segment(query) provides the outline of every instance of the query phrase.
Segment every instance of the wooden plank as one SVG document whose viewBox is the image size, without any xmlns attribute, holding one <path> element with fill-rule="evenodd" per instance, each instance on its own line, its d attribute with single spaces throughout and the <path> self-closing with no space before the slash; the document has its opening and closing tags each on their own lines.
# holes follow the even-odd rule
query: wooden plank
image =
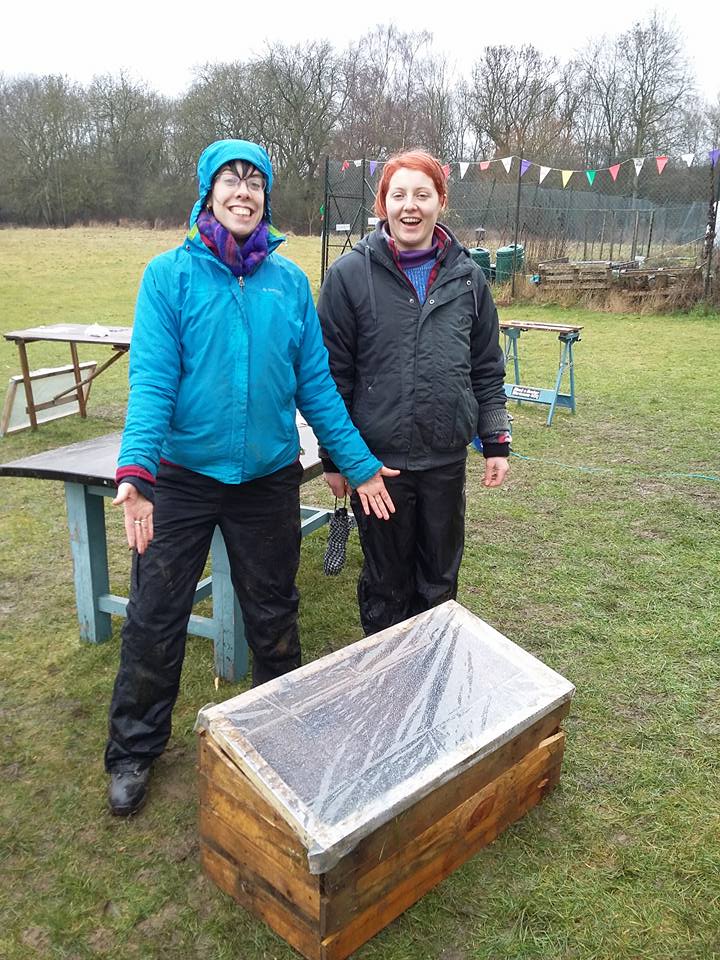
<svg viewBox="0 0 720 960">
<path fill-rule="evenodd" d="M 427 835 L 419 837 L 411 850 L 379 867 L 374 875 L 363 877 L 362 887 L 354 886 L 328 900 L 323 918 L 322 960 L 343 960 L 480 849 L 492 841 L 508 826 L 537 804 L 559 779 L 565 736 L 561 731 L 542 743 L 519 763 L 427 831 Z"/>
<path fill-rule="evenodd" d="M 346 888 L 348 874 L 361 875 L 392 856 L 439 820 L 510 768 L 537 747 L 539 743 L 555 733 L 569 710 L 571 703 L 565 702 L 478 763 L 470 766 L 464 772 L 386 823 L 360 842 L 337 866 L 324 875 L 324 892 L 329 894 L 336 890 Z"/>
<path fill-rule="evenodd" d="M 262 821 L 273 829 L 268 835 L 275 839 L 278 849 L 282 848 L 288 857 L 298 863 L 307 864 L 307 852 L 300 840 L 291 830 L 287 823 L 262 797 L 244 774 L 228 757 L 206 732 L 202 732 L 199 738 L 199 769 L 211 782 L 231 796 L 238 805 L 244 816 Z"/>
<path fill-rule="evenodd" d="M 247 868 L 206 843 L 201 846 L 201 863 L 208 877 L 221 889 L 256 916 L 260 917 L 276 932 L 308 960 L 322 960 L 320 941 L 317 930 L 310 929 L 269 890 L 260 878 Z"/>
<path fill-rule="evenodd" d="M 232 800 L 220 791 L 208 790 L 206 779 L 199 814 L 200 841 L 206 843 L 238 863 L 246 864 L 255 874 L 261 877 L 280 899 L 292 905 L 309 927 L 317 927 L 320 910 L 320 879 L 290 863 L 276 858 L 272 846 L 268 850 L 262 837 L 255 835 L 251 838 L 244 832 L 250 825 L 247 819 L 228 822 L 228 815 L 227 802 Z"/>
</svg>

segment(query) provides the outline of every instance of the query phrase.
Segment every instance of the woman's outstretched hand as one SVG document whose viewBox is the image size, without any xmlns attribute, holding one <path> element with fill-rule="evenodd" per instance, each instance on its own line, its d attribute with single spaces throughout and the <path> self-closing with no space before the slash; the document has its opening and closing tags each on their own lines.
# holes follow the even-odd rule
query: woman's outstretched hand
<svg viewBox="0 0 720 960">
<path fill-rule="evenodd" d="M 371 511 L 380 519 L 388 520 L 395 511 L 395 507 L 382 477 L 393 477 L 399 475 L 399 470 L 382 466 L 380 470 L 370 478 L 355 489 L 359 497 L 365 514 L 370 515 Z"/>
</svg>

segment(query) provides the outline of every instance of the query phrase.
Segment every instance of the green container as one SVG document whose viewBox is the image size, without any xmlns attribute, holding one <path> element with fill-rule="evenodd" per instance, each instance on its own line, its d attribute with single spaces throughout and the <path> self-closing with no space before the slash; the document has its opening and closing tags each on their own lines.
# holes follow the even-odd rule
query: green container
<svg viewBox="0 0 720 960">
<path fill-rule="evenodd" d="M 479 265 L 482 269 L 488 282 L 490 281 L 491 267 L 490 251 L 486 248 L 478 247 L 476 248 L 471 248 L 469 252 L 472 260 Z"/>
<path fill-rule="evenodd" d="M 496 255 L 496 282 L 501 283 L 510 281 L 513 273 L 522 273 L 524 265 L 524 247 L 520 244 L 516 245 L 512 244 L 507 246 L 499 248 Z"/>
</svg>

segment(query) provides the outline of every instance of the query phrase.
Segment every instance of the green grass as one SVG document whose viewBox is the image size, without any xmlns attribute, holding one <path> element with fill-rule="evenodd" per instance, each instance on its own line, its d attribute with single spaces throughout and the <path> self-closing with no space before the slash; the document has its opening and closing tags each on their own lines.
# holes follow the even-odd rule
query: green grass
<svg viewBox="0 0 720 960">
<path fill-rule="evenodd" d="M 718 440 L 720 316 L 706 313 L 659 317 L 512 307 L 502 316 L 577 320 L 585 325 L 576 353 L 578 415 L 558 410 L 551 428 L 545 427 L 546 408 L 515 406 L 512 476 L 499 492 L 480 487 L 481 457 L 469 458 L 467 545 L 459 601 L 576 683 L 577 692 L 567 724 L 568 743 L 561 785 L 548 799 L 357 952 L 365 960 L 592 960 L 707 960 L 720 956 L 720 550 L 718 534 L 720 457 Z M 0 572 L 0 955 L 8 960 L 111 958 L 202 958 L 206 960 L 290 960 L 296 953 L 207 881 L 198 867 L 194 721 L 200 705 L 243 689 L 224 685 L 215 692 L 211 644 L 190 640 L 170 748 L 156 767 L 149 807 L 130 824 L 107 816 L 102 761 L 107 707 L 118 658 L 119 620 L 110 643 L 93 648 L 78 641 L 62 485 L 4 478 L 0 508 L 3 551 Z M 0 279 L 4 331 L 43 322 L 131 323 L 135 288 L 147 258 L 179 240 L 179 234 L 107 230 L 0 231 Z M 307 660 L 360 638 L 354 590 L 361 552 L 353 540 L 346 569 L 338 579 L 322 577 L 323 531 L 303 545 L 301 630 Z M 127 365 L 121 360 L 93 386 L 88 420 L 72 417 L 0 440 L 1 461 L 119 429 L 124 415 Z M 558 343 L 550 334 L 525 333 L 520 340 L 523 382 L 544 387 L 554 380 Z M 112 590 L 125 594 L 130 562 L 117 512 L 108 516 Z M 287 252 L 318 277 L 318 241 L 293 238 Z M 31 344 L 32 367 L 66 362 L 64 346 Z M 19 371 L 16 349 L 0 343 L 0 381 Z M 303 490 L 306 502 L 331 503 L 320 481 Z M 82 358 L 104 359 L 90 347 Z"/>
</svg>

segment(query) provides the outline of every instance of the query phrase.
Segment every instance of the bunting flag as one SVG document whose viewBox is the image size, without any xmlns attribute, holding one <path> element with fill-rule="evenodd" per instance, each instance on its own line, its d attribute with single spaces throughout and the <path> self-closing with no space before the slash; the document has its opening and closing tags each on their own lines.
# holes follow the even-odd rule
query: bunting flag
<svg viewBox="0 0 720 960">
<path fill-rule="evenodd" d="M 561 170 L 562 178 L 562 184 L 564 189 L 566 187 L 574 172 L 575 171 L 569 170 Z"/>
<path fill-rule="evenodd" d="M 659 156 L 655 158 L 658 171 L 658 174 L 662 174 L 663 171 L 667 163 L 669 158 L 666 156 Z"/>
<path fill-rule="evenodd" d="M 377 166 L 377 160 L 371 160 L 370 163 L 370 175 L 371 177 L 375 175 L 375 170 Z"/>
<path fill-rule="evenodd" d="M 442 169 L 444 174 L 446 178 L 449 178 L 451 170 L 450 165 L 446 163 L 442 165 Z"/>
<path fill-rule="evenodd" d="M 621 164 L 617 163 L 609 167 L 608 169 L 613 181 L 616 181 Z"/>
<path fill-rule="evenodd" d="M 521 160 L 521 165 L 520 176 L 522 177 L 530 166 L 531 162 L 528 160 Z"/>
<path fill-rule="evenodd" d="M 506 173 L 510 173 L 513 157 L 501 158 L 501 162 L 505 169 Z"/>
<path fill-rule="evenodd" d="M 343 172 L 350 167 L 350 164 L 348 160 L 345 160 L 341 166 L 341 172 Z"/>
<path fill-rule="evenodd" d="M 638 176 L 641 171 L 644 164 L 645 157 L 640 157 L 638 158 L 633 158 L 633 162 L 635 167 L 636 177 Z"/>
<path fill-rule="evenodd" d="M 469 162 L 459 162 L 460 174 L 460 179 L 463 179 L 467 170 L 469 166 Z"/>
<path fill-rule="evenodd" d="M 325 210 L 325 206 L 324 203 L 320 205 L 319 211 L 321 215 L 324 215 Z"/>
<path fill-rule="evenodd" d="M 586 170 L 585 172 L 590 186 L 592 186 L 596 175 L 596 170 Z"/>
<path fill-rule="evenodd" d="M 539 180 L 539 184 L 541 184 L 552 168 L 547 166 L 540 166 Z"/>
<path fill-rule="evenodd" d="M 359 168 L 362 164 L 362 160 L 357 159 L 353 161 L 355 167 Z"/>
<path fill-rule="evenodd" d="M 720 157 L 720 147 L 712 150 L 709 154 L 711 165 L 714 167 Z"/>
<path fill-rule="evenodd" d="M 490 164 L 490 161 L 484 161 L 480 162 L 480 169 L 481 171 L 485 171 L 489 168 Z"/>
<path fill-rule="evenodd" d="M 682 155 L 681 159 L 685 162 L 689 169 L 692 164 L 694 159 L 695 153 L 687 153 Z"/>
</svg>

